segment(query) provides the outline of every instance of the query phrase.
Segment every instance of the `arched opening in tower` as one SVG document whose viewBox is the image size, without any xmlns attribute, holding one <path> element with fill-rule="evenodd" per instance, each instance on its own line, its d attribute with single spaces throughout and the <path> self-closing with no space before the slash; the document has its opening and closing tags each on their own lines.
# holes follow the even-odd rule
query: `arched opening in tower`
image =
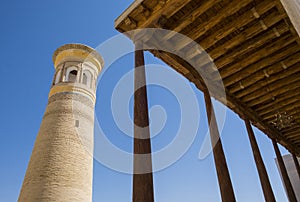
<svg viewBox="0 0 300 202">
<path fill-rule="evenodd" d="M 72 70 L 69 74 L 68 81 L 71 82 L 75 82 L 76 80 L 77 75 L 77 71 L 76 70 Z"/>
</svg>

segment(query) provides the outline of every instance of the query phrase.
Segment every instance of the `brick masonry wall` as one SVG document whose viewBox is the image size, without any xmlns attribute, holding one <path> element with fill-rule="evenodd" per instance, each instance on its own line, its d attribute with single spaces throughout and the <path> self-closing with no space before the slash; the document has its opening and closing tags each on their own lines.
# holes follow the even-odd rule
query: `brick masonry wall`
<svg viewBox="0 0 300 202">
<path fill-rule="evenodd" d="M 34 147 L 25 177 L 19 198 L 19 201 L 33 202 L 36 201 L 83 201 L 85 202 L 92 201 L 92 196 L 93 154 L 94 107 L 94 103 L 87 97 L 79 93 L 74 92 L 72 93 L 58 93 L 49 98 L 48 104 Z"/>
</svg>

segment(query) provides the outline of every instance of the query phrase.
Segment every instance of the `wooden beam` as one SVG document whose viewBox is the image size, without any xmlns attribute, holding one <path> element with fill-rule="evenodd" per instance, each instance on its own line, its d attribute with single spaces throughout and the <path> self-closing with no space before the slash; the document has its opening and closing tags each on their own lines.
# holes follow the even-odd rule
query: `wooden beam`
<svg viewBox="0 0 300 202">
<path fill-rule="evenodd" d="M 240 10 L 242 8 L 252 3 L 252 0 L 241 0 L 237 2 L 235 1 L 233 1 L 225 6 L 225 7 L 218 12 L 218 14 L 211 18 L 207 21 L 203 23 L 199 26 L 195 26 L 195 28 L 191 30 L 190 29 L 188 33 L 182 33 L 184 34 L 188 37 L 192 39 L 192 40 L 196 40 L 198 38 L 202 36 L 209 30 L 221 22 L 229 16 L 234 14 Z M 183 47 L 188 44 L 180 43 L 182 44 L 176 44 L 175 49 L 175 50 L 179 50 L 183 48 Z"/>
<path fill-rule="evenodd" d="M 278 95 L 281 95 L 276 91 L 282 89 L 283 86 L 288 86 L 294 82 L 300 80 L 300 76 L 296 74 L 295 74 L 288 77 L 289 78 L 288 80 L 285 78 L 279 80 L 279 79 L 271 84 L 267 84 L 264 88 L 258 91 L 254 91 L 254 92 L 249 94 L 241 99 L 244 102 L 249 102 L 252 107 L 252 103 L 251 101 L 257 100 L 257 98 L 261 97 L 267 94 L 267 95 L 271 95 L 275 97 Z M 285 90 L 289 89 L 290 88 L 286 88 Z M 268 80 L 265 81 L 268 82 Z M 298 87 L 300 86 L 295 86 Z M 284 93 L 283 91 L 282 93 Z M 255 101 L 254 103 L 256 103 Z"/>
<path fill-rule="evenodd" d="M 275 119 L 275 116 L 279 110 L 281 112 L 286 112 L 288 116 L 292 116 L 291 115 L 294 111 L 296 107 L 299 102 L 299 100 L 294 102 L 293 102 L 289 104 L 283 106 L 276 109 L 275 110 L 268 113 L 266 113 L 260 116 L 265 120 L 270 120 Z"/>
<path fill-rule="evenodd" d="M 300 129 L 296 130 L 293 132 L 289 133 L 285 135 L 286 137 L 287 138 L 291 141 L 295 143 L 296 144 L 300 143 L 300 139 L 299 136 L 300 130 L 298 130 Z"/>
<path fill-rule="evenodd" d="M 224 67 L 217 66 L 222 77 L 223 78 L 225 78 L 229 76 L 242 70 L 248 66 L 255 63 L 264 58 L 265 58 L 286 46 L 287 46 L 295 41 L 296 39 L 295 37 L 289 34 L 282 37 L 281 37 L 273 43 L 267 44 L 264 48 L 260 49 L 252 54 L 250 54 L 246 57 L 240 60 L 237 60 L 237 62 L 231 65 Z"/>
<path fill-rule="evenodd" d="M 269 179 L 263 160 L 257 143 L 255 136 L 250 123 L 246 118 L 245 123 L 247 129 L 248 135 L 250 142 L 254 158 L 256 165 L 257 170 L 259 175 L 261 186 L 264 194 L 265 200 L 267 202 L 274 202 L 276 201 L 275 198 Z"/>
<path fill-rule="evenodd" d="M 257 108 L 256 110 L 259 115 L 269 114 L 267 113 L 273 112 L 278 109 L 282 106 L 288 105 L 292 103 L 295 103 L 300 100 L 300 95 L 298 95 L 296 96 L 291 93 L 287 95 L 289 96 L 287 97 L 282 97 L 281 94 L 279 98 L 281 98 L 280 101 L 276 97 L 276 102 L 270 102 L 269 104 L 265 104 L 269 106 L 269 107 L 262 109 L 258 110 Z M 297 89 L 300 90 L 300 88 Z M 297 90 L 292 90 L 295 91 Z M 289 92 L 291 92 L 290 90 Z M 264 108 L 264 105 L 263 106 Z"/>
<path fill-rule="evenodd" d="M 281 61 L 286 61 L 287 56 L 288 57 L 292 60 L 291 54 L 292 54 L 299 50 L 299 47 L 296 42 L 293 43 L 289 45 L 284 47 L 283 47 L 271 55 L 262 59 L 256 63 L 252 64 L 247 67 L 243 68 L 242 70 L 235 74 L 233 74 L 223 79 L 224 83 L 225 86 L 229 86 L 241 82 L 244 87 L 245 88 L 254 82 L 248 79 L 243 81 L 243 79 L 245 79 L 249 77 L 252 77 L 253 74 L 259 78 L 264 78 L 265 80 L 268 75 L 268 79 L 275 79 L 270 75 L 276 70 L 274 69 L 276 66 L 277 71 L 282 71 L 283 69 Z M 243 94 L 242 92 L 236 94 L 237 97 L 240 98 L 247 95 L 251 93 L 251 91 L 248 92 L 248 87 L 246 92 L 246 89 Z M 262 87 L 256 83 L 255 84 L 256 88 L 252 87 L 252 92 L 254 92 L 254 90 L 258 90 Z M 264 85 L 266 82 L 264 79 L 260 84 Z M 296 61 L 300 60 L 299 58 L 296 58 L 294 62 L 296 63 Z M 289 61 L 289 62 L 285 64 L 289 64 L 293 63 L 293 61 Z"/>
<path fill-rule="evenodd" d="M 126 18 L 128 18 L 130 13 L 134 11 L 144 0 L 136 0 L 120 15 L 115 21 L 115 28 L 117 29 L 121 24 L 122 23 L 124 22 Z M 126 31 L 128 31 L 127 29 Z"/>
<path fill-rule="evenodd" d="M 258 20 L 255 24 L 244 30 L 238 35 L 227 41 L 223 44 L 214 49 L 210 50 L 209 49 L 209 54 L 210 54 L 212 58 L 218 58 L 223 55 L 229 50 L 239 46 L 241 42 L 246 41 L 254 37 L 259 36 L 262 32 L 266 31 L 260 26 L 260 24 Z M 276 13 L 272 13 L 263 18 L 263 20 L 267 27 L 271 27 L 282 20 L 284 17 L 284 15 L 277 15 Z"/>
<path fill-rule="evenodd" d="M 231 52 L 232 54 L 238 50 L 247 51 L 249 47 L 253 47 L 249 41 L 253 38 L 257 37 L 261 37 L 261 35 L 265 30 L 262 29 L 261 26 L 254 25 L 239 34 L 231 39 L 227 41 L 223 44 L 211 50 L 208 50 L 208 54 L 215 60 L 215 64 L 220 68 L 223 64 L 218 61 L 218 58 L 228 58 L 228 62 L 230 61 L 237 60 L 237 58 L 226 55 L 226 52 Z M 265 20 L 267 25 L 271 27 L 272 26 L 282 20 L 283 16 L 284 15 L 278 16 L 280 15 L 268 15 Z M 197 63 L 203 66 L 204 66 L 208 63 L 202 62 L 201 58 L 197 58 Z M 275 37 L 273 30 L 271 32 L 274 37 Z M 265 44 L 265 41 L 261 42 Z M 200 45 L 202 46 L 201 42 Z M 255 44 L 258 45 L 260 44 Z M 208 72 L 211 73 L 213 72 Z"/>
<path fill-rule="evenodd" d="M 294 126 L 286 128 L 282 130 L 283 134 L 289 134 L 294 131 L 300 130 L 300 123 L 299 125 L 300 122 L 296 122 L 298 121 L 295 122 L 297 123 L 292 125 Z M 300 109 L 299 109 L 295 111 L 300 111 Z"/>
<path fill-rule="evenodd" d="M 262 34 L 247 41 L 242 42 L 239 46 L 235 48 L 235 50 L 227 54 L 225 54 L 221 57 L 219 59 L 215 60 L 215 64 L 220 68 L 232 63 L 235 60 L 242 57 L 250 54 L 257 51 L 274 40 L 275 39 L 279 37 L 275 35 L 273 30 L 271 29 Z M 286 33 L 290 30 L 288 28 L 285 24 L 280 24 L 277 29 L 279 34 L 281 35 Z"/>
<path fill-rule="evenodd" d="M 276 103 L 277 101 L 279 105 L 283 104 L 281 102 L 285 103 L 285 100 L 288 100 L 295 97 L 294 94 L 294 92 L 300 92 L 300 88 L 295 88 L 297 89 L 290 90 L 292 91 L 288 90 L 284 93 L 280 95 L 280 96 L 276 98 Z M 255 111 L 257 111 L 257 113 L 260 113 L 265 110 L 267 111 L 270 110 L 273 110 L 269 108 L 273 108 L 274 102 L 275 101 L 271 101 L 271 102 L 263 104 L 263 105 L 256 108 L 255 107 Z"/>
<path fill-rule="evenodd" d="M 168 40 L 171 38 L 177 33 L 181 32 L 185 27 L 189 25 L 196 19 L 204 13 L 210 8 L 217 3 L 214 1 L 206 1 L 194 10 L 190 12 L 186 13 L 187 14 L 183 17 L 181 19 L 171 26 L 170 26 L 167 28 L 175 32 L 171 32 L 165 36 L 164 35 L 163 40 Z"/>
<path fill-rule="evenodd" d="M 298 139 L 294 141 L 296 145 L 297 144 L 300 144 L 300 139 Z"/>
<path fill-rule="evenodd" d="M 287 134 L 285 134 L 285 136 L 293 141 L 299 141 L 300 139 L 299 134 L 299 130 L 295 130 Z"/>
<path fill-rule="evenodd" d="M 300 142 L 300 137 L 299 135 L 300 131 L 297 127 L 295 130 L 286 134 L 286 137 L 290 139 L 290 140 L 295 142 L 300 143 L 299 140 Z M 299 124 L 299 121 L 296 123 Z M 292 126 L 291 128 L 293 128 Z"/>
<path fill-rule="evenodd" d="M 282 178 L 284 182 L 286 189 L 288 198 L 290 202 L 297 202 L 296 196 L 291 183 L 282 157 L 276 141 L 273 139 L 272 141 L 274 149 L 276 154 L 279 167 L 281 172 Z"/>
<path fill-rule="evenodd" d="M 230 22 L 222 29 L 214 32 L 204 39 L 199 42 L 204 49 L 206 50 L 213 46 L 220 41 L 224 39 L 229 35 L 238 30 L 243 30 L 242 33 L 244 33 L 244 27 L 248 27 L 248 24 L 252 23 L 257 19 L 253 14 L 253 13 L 251 9 L 241 15 L 238 20 L 235 20 Z M 254 7 L 257 13 L 261 16 L 263 15 L 270 10 L 275 7 L 274 2 L 271 0 L 264 0 L 266 1 L 261 1 Z M 218 58 L 213 54 L 210 55 L 214 58 Z M 188 54 L 192 54 L 191 52 Z M 217 50 L 216 53 L 218 52 Z"/>
<path fill-rule="evenodd" d="M 300 125 L 295 125 L 292 127 L 290 127 L 282 130 L 282 133 L 285 134 L 289 134 L 289 132 L 291 132 L 295 131 L 300 130 Z"/>
<path fill-rule="evenodd" d="M 298 106 L 300 105 L 296 106 L 291 110 L 287 112 L 293 119 L 292 126 L 297 125 L 295 124 L 300 125 L 300 115 L 299 117 L 300 110 L 300 106 Z"/>
<path fill-rule="evenodd" d="M 277 110 L 280 110 L 282 106 L 287 106 L 291 104 L 298 103 L 296 102 L 300 100 L 300 95 L 296 95 L 296 96 L 292 94 L 289 94 L 289 98 L 285 98 L 285 100 L 283 97 L 283 99 L 280 103 L 277 98 L 274 104 L 274 101 L 273 104 L 269 107 L 259 111 L 256 108 L 257 113 L 262 116 L 267 114 L 271 112 L 273 112 Z M 281 96 L 280 98 L 282 98 Z"/>
<path fill-rule="evenodd" d="M 293 102 L 283 106 L 276 108 L 278 109 L 260 116 L 266 121 L 271 121 L 275 120 L 275 116 L 278 112 L 285 112 L 295 120 L 299 118 L 299 115 L 296 109 L 300 107 L 298 103 L 300 103 L 296 101 L 294 102 Z M 274 107 L 276 107 L 275 105 Z"/>
<path fill-rule="evenodd" d="M 274 88 L 274 92 L 265 92 L 265 94 L 259 97 L 256 97 L 256 99 L 252 99 L 251 101 L 246 102 L 249 106 L 254 107 L 256 105 L 261 104 L 268 100 L 270 100 L 274 97 L 273 96 L 282 94 L 283 92 L 284 94 L 287 89 L 291 90 L 296 89 L 298 86 L 299 88 L 300 82 L 298 81 L 297 81 L 292 84 L 294 85 L 287 84 L 280 87 Z M 299 78 L 295 79 L 298 80 L 298 79 Z M 276 88 L 276 92 L 275 90 Z M 254 94 L 253 96 L 255 96 Z"/>
<path fill-rule="evenodd" d="M 300 55 L 299 48 L 296 48 L 295 53 L 297 49 L 299 51 L 298 52 L 290 56 L 285 59 L 267 67 L 266 66 L 264 70 L 271 76 L 268 78 L 268 82 L 272 83 L 272 82 L 276 81 L 277 78 L 281 79 L 285 77 L 295 73 L 299 71 L 300 61 Z M 242 79 L 236 82 L 236 83 L 229 87 L 229 91 L 234 94 L 239 98 L 240 98 L 252 92 L 253 92 L 259 88 L 266 85 L 265 78 L 265 74 L 264 76 L 263 70 L 256 70 L 255 73 L 248 75 L 248 77 Z M 240 82 L 241 82 L 245 89 L 243 91 L 240 87 L 239 81 Z M 286 70 L 284 71 L 285 66 Z M 296 47 L 298 47 L 297 44 Z"/>
<path fill-rule="evenodd" d="M 148 28 L 155 24 L 161 16 L 166 16 L 164 17 L 169 18 L 181 9 L 192 0 L 165 0 L 163 1 L 157 1 L 156 5 L 152 7 L 147 9 L 147 13 L 148 17 L 141 20 L 137 23 L 137 28 L 141 29 L 142 28 Z M 126 9 L 115 21 L 115 28 L 120 31 L 124 32 L 129 31 L 133 29 L 132 27 L 121 28 L 122 24 L 124 23 L 125 19 L 129 17 L 129 16 L 133 17 L 135 17 L 130 15 L 137 10 L 143 4 L 144 0 L 137 0 Z"/>
<path fill-rule="evenodd" d="M 164 16 L 167 18 L 169 18 L 177 12 L 192 0 L 168 0 L 163 4 L 157 4 L 157 5 L 153 10 L 151 14 L 147 20 L 142 22 L 139 22 L 138 24 L 138 28 L 148 28 L 152 25 L 156 23 L 158 19 L 162 16 Z"/>
<path fill-rule="evenodd" d="M 144 56 L 141 42 L 136 42 L 135 61 L 135 75 L 134 108 L 134 162 L 133 185 L 133 195 L 132 202 L 139 202 L 143 201 L 150 202 L 154 202 L 153 176 L 152 175 L 152 164 L 151 143 L 149 127 L 148 109 L 147 92 L 145 71 Z"/>
</svg>

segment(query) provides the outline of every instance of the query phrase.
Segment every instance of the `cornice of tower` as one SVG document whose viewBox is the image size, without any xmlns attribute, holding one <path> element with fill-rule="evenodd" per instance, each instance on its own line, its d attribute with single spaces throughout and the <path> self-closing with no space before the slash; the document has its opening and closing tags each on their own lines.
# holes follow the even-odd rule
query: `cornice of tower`
<svg viewBox="0 0 300 202">
<path fill-rule="evenodd" d="M 96 98 L 95 94 L 94 94 L 82 87 L 77 85 L 71 84 L 73 85 L 61 85 L 53 86 L 50 91 L 48 98 L 49 96 L 49 98 L 56 94 L 61 93 L 77 93 L 82 94 L 88 97 L 92 100 L 93 104 L 94 102 L 95 104 Z"/>
<path fill-rule="evenodd" d="M 65 44 L 57 49 L 54 53 L 53 56 L 53 62 L 56 69 L 59 64 L 60 64 L 69 60 L 79 59 L 81 61 L 85 61 L 92 62 L 97 68 L 99 73 L 104 65 L 104 62 L 102 56 L 94 49 L 88 46 L 81 44 Z"/>
</svg>

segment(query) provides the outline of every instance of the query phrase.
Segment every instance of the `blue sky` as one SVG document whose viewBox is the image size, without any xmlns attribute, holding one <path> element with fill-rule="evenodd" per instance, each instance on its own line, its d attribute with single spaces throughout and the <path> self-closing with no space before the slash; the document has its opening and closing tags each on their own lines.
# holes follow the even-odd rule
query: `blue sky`
<svg viewBox="0 0 300 202">
<path fill-rule="evenodd" d="M 48 1 L 1 1 L 0 12 L 1 35 L 0 72 L 1 97 L 0 101 L 1 111 L 0 119 L 1 125 L 0 130 L 1 138 L 0 157 L 1 161 L 0 172 L 0 201 L 8 202 L 17 200 L 36 136 L 47 104 L 47 98 L 54 72 L 52 60 L 52 55 L 56 48 L 67 43 L 83 43 L 95 47 L 119 33 L 114 28 L 114 21 L 130 4 L 133 0 L 113 1 L 98 1 L 94 0 L 82 1 L 60 1 L 56 0 Z M 155 199 L 159 202 L 173 202 L 220 201 L 220 194 L 212 154 L 201 160 L 197 157 L 207 131 L 207 125 L 202 94 L 191 84 L 178 75 L 181 80 L 192 87 L 197 97 L 200 110 L 199 130 L 195 139 L 189 149 L 182 158 L 169 167 L 154 174 L 155 192 Z M 226 120 L 222 134 L 222 139 L 237 200 L 243 202 L 264 201 L 245 128 L 243 121 L 228 109 L 226 116 Z M 97 92 L 96 114 L 107 137 L 114 145 L 128 152 L 132 151 L 132 140 L 118 129 L 113 120 L 110 108 L 110 98 L 115 84 L 121 77 L 133 68 L 133 54 L 128 54 L 108 67 L 99 84 Z M 118 172 L 103 166 L 99 161 L 94 161 L 94 172 L 93 201 L 131 201 L 132 187 L 131 175 Z M 175 136 L 178 126 L 179 105 L 174 96 L 165 89 L 155 86 L 149 86 L 149 107 L 160 105 L 164 108 L 168 118 L 164 129 L 153 140 L 153 150 L 157 151 L 167 145 Z M 277 201 L 287 201 L 274 159 L 275 155 L 270 140 L 263 134 L 255 128 L 255 133 L 266 165 Z M 146 60 L 147 64 L 162 64 L 147 53 Z M 132 100 L 128 110 L 132 113 Z M 281 148 L 282 154 L 287 154 L 285 150 Z M 132 82 L 127 86 L 133 86 Z"/>
</svg>

